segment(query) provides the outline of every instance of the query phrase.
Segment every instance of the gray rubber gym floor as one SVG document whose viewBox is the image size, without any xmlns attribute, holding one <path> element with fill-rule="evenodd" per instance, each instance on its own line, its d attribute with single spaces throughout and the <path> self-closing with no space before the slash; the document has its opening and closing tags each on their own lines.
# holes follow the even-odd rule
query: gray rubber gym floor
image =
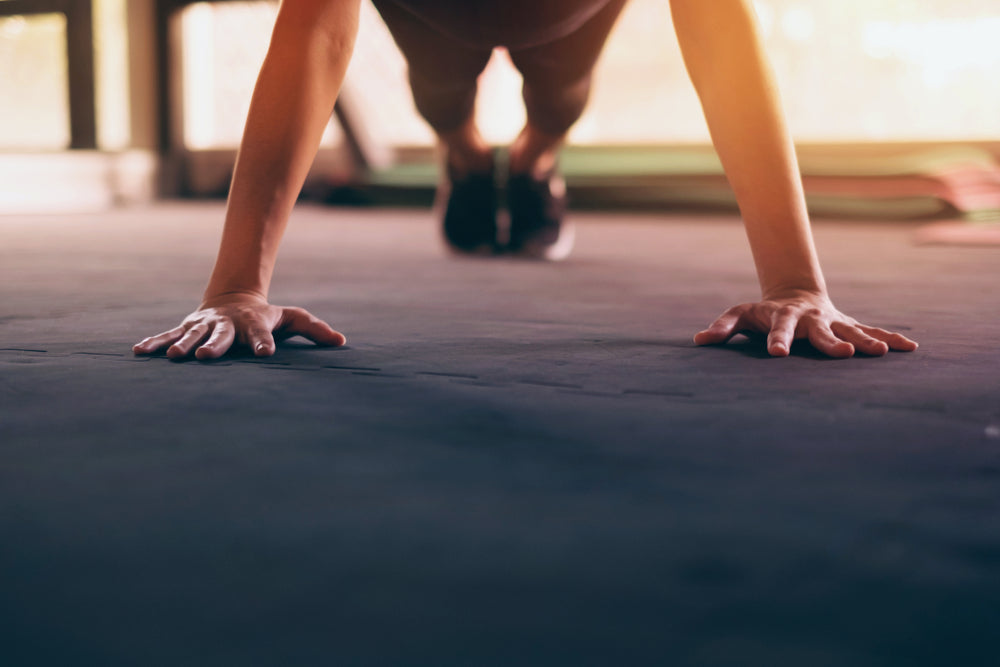
<svg viewBox="0 0 1000 667">
<path fill-rule="evenodd" d="M 699 349 L 689 341 L 723 309 L 756 296 L 753 266 L 736 217 L 580 214 L 577 252 L 563 265 L 448 258 L 429 212 L 299 208 L 285 240 L 272 294 L 274 302 L 305 306 L 347 334 L 348 347 L 329 350 L 290 340 L 269 360 L 235 356 L 213 364 L 132 357 L 131 343 L 177 324 L 196 304 L 214 256 L 224 208 L 212 202 L 95 215 L 0 218 L 0 660 L 7 665 L 944 665 L 996 665 L 1000 589 L 1000 249 L 915 246 L 912 225 L 820 221 L 814 226 L 834 299 L 842 309 L 869 323 L 902 330 L 922 344 L 918 352 L 830 362 L 798 346 L 789 359 L 768 359 L 757 340 Z"/>
</svg>

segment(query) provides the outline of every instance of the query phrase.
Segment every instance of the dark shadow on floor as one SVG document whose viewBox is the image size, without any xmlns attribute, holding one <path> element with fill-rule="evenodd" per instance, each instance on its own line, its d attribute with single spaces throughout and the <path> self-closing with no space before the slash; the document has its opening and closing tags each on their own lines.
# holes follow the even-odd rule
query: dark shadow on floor
<svg viewBox="0 0 1000 667">
<path fill-rule="evenodd" d="M 911 332 L 923 345 L 918 353 L 822 362 L 810 345 L 798 342 L 787 359 L 768 358 L 762 340 L 739 338 L 722 347 L 697 347 L 690 338 L 725 308 L 754 296 L 752 268 L 739 222 L 582 216 L 576 260 L 565 265 L 450 260 L 442 255 L 433 222 L 423 213 L 303 210 L 296 215 L 279 267 L 274 300 L 306 306 L 349 336 L 344 348 L 318 348 L 298 338 L 282 342 L 273 358 L 255 358 L 244 349 L 211 364 L 132 356 L 131 343 L 177 323 L 193 307 L 212 259 L 222 204 L 0 224 L 0 229 L 0 473 L 0 619 L 5 663 L 21 665 L 641 665 L 992 665 L 1000 591 L 1000 334 L 994 308 L 1000 258 L 988 252 L 912 246 L 905 226 L 820 225 L 816 229 L 834 299 L 850 314 Z"/>
</svg>

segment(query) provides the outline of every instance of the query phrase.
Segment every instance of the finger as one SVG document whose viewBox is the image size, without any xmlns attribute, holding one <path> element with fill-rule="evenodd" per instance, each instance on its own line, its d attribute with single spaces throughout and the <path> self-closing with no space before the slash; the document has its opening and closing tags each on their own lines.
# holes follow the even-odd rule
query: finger
<svg viewBox="0 0 1000 667">
<path fill-rule="evenodd" d="M 824 325 L 817 322 L 812 322 L 807 325 L 807 335 L 810 342 L 817 350 L 826 355 L 835 358 L 847 358 L 853 356 L 855 350 L 853 345 L 836 337 L 831 330 Z"/>
<path fill-rule="evenodd" d="M 211 335 L 206 342 L 196 349 L 195 353 L 195 357 L 200 360 L 217 359 L 227 352 L 232 345 L 235 339 L 235 328 L 231 321 L 227 319 L 223 319 L 216 323 Z"/>
<path fill-rule="evenodd" d="M 728 310 L 720 316 L 706 329 L 696 334 L 693 341 L 698 345 L 722 344 L 728 341 L 739 332 L 741 318 L 746 309 L 745 304 Z"/>
<path fill-rule="evenodd" d="M 836 322 L 831 325 L 832 332 L 840 338 L 853 344 L 858 351 L 871 356 L 883 356 L 888 352 L 889 348 L 888 344 L 869 335 L 864 332 L 857 327 L 844 323 Z"/>
<path fill-rule="evenodd" d="M 254 320 L 248 324 L 245 335 L 245 339 L 255 356 L 270 356 L 274 354 L 275 350 L 275 343 L 271 331 L 258 320 Z"/>
<path fill-rule="evenodd" d="M 872 327 L 864 325 L 858 325 L 858 328 L 865 333 L 888 344 L 890 349 L 898 351 L 914 351 L 919 347 L 918 343 L 898 333 L 892 332 L 876 327 Z"/>
<path fill-rule="evenodd" d="M 194 347 L 207 337 L 210 332 L 210 326 L 204 323 L 198 323 L 193 326 L 176 342 L 167 349 L 167 356 L 172 359 L 186 357 Z"/>
<path fill-rule="evenodd" d="M 290 337 L 296 335 L 300 335 L 320 345 L 335 346 L 342 346 L 346 341 L 345 336 L 331 327 L 324 321 L 314 316 L 306 310 L 299 308 L 284 308 L 282 315 L 281 333 L 283 337 Z"/>
<path fill-rule="evenodd" d="M 773 317 L 767 344 L 768 353 L 773 356 L 784 357 L 788 355 L 793 341 L 798 319 L 790 310 L 779 309 Z"/>
<path fill-rule="evenodd" d="M 183 324 L 168 331 L 144 339 L 132 347 L 135 354 L 149 354 L 174 343 L 184 335 L 186 328 Z"/>
</svg>

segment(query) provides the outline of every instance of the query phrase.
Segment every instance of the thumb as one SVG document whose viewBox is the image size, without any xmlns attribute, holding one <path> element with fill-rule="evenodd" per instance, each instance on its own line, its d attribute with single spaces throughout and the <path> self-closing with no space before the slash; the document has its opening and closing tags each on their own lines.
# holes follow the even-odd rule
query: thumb
<svg viewBox="0 0 1000 667">
<path fill-rule="evenodd" d="M 283 308 L 281 333 L 285 337 L 300 335 L 320 345 L 333 346 L 340 346 L 346 343 L 345 335 L 333 329 L 330 325 L 303 309 L 289 307 Z"/>
</svg>

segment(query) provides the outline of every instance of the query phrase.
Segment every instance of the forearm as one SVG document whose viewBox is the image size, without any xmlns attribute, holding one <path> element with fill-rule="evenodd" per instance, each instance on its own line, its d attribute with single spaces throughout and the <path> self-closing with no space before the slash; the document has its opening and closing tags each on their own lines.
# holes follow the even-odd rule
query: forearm
<svg viewBox="0 0 1000 667">
<path fill-rule="evenodd" d="M 700 97 L 712 139 L 740 207 L 763 295 L 802 290 L 825 293 L 825 284 L 813 242 L 794 148 L 784 117 L 774 79 L 758 32 L 753 10 L 748 0 L 672 0 L 671 6 L 675 27 L 688 71 Z"/>
<path fill-rule="evenodd" d="M 270 46 L 255 87 L 232 182 L 219 255 L 204 297 L 206 303 L 217 297 L 230 294 L 248 294 L 266 299 L 280 241 L 295 201 L 318 148 L 321 136 L 329 119 L 349 61 L 357 29 L 358 0 L 285 0 L 279 12 Z"/>
</svg>

